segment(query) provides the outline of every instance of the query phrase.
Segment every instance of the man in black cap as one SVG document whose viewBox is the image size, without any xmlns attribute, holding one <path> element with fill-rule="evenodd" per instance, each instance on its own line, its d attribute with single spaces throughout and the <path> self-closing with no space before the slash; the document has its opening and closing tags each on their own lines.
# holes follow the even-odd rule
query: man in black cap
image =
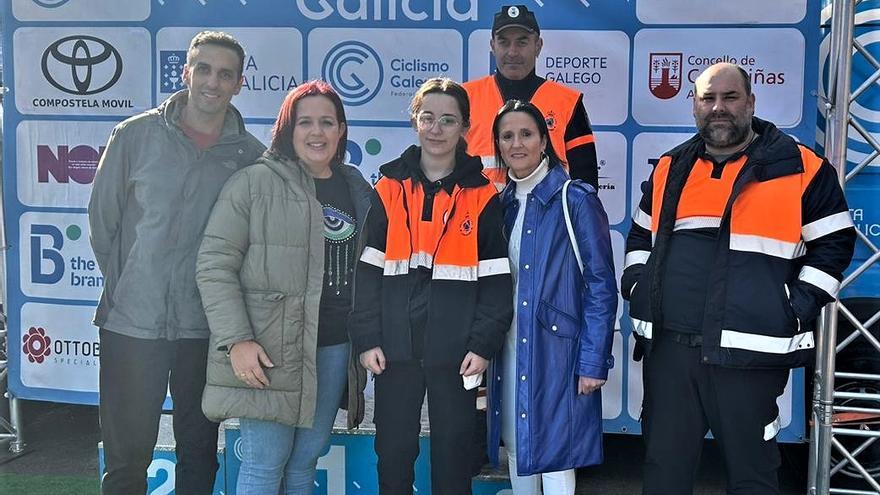
<svg viewBox="0 0 880 495">
<path fill-rule="evenodd" d="M 523 5 L 502 7 L 494 17 L 490 46 L 497 65 L 496 74 L 464 83 L 471 102 L 471 127 L 466 137 L 470 154 L 482 157 L 486 174 L 498 184 L 506 183 L 506 172 L 495 163 L 492 135 L 492 124 L 498 109 L 509 99 L 529 101 L 541 109 L 547 122 L 553 148 L 563 160 L 572 178 L 581 179 L 598 189 L 598 168 L 593 134 L 580 92 L 538 76 L 535 71 L 536 60 L 543 46 L 540 29 L 534 14 Z"/>
</svg>

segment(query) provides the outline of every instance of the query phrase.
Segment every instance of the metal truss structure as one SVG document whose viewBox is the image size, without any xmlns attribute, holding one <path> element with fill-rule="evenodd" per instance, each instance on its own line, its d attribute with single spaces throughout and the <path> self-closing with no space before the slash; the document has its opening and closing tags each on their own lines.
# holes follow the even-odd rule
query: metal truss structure
<svg viewBox="0 0 880 495">
<path fill-rule="evenodd" d="M 823 308 L 817 342 L 817 357 L 811 413 L 811 439 L 808 478 L 809 495 L 842 494 L 854 495 L 880 494 L 880 464 L 875 457 L 880 444 L 874 445 L 880 437 L 880 371 L 862 366 L 849 359 L 836 360 L 848 350 L 859 344 L 880 358 L 880 340 L 868 330 L 880 320 L 880 310 L 859 318 L 851 303 L 838 300 Z M 850 114 L 850 105 L 866 95 L 868 89 L 880 84 L 880 62 L 854 37 L 856 7 L 862 0 L 833 0 L 832 8 L 827 99 L 825 103 L 825 151 L 831 162 L 837 165 L 839 179 L 843 186 L 880 158 L 880 142 Z M 871 255 L 841 282 L 841 290 L 850 285 L 880 259 L 880 251 L 863 232 L 858 232 L 858 242 L 867 247 Z M 847 172 L 847 138 L 851 130 L 861 136 L 873 149 L 860 163 Z M 855 90 L 850 87 L 853 57 L 863 57 L 873 69 L 873 74 Z M 838 332 L 845 327 L 852 327 L 851 333 Z M 848 487 L 832 487 L 832 481 L 836 484 L 842 482 Z"/>
</svg>

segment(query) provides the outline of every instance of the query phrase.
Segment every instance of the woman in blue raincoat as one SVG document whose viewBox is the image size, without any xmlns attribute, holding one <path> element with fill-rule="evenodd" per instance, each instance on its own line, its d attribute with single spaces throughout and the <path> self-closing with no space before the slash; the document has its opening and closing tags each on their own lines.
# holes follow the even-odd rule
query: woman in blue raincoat
<svg viewBox="0 0 880 495">
<path fill-rule="evenodd" d="M 497 162 L 507 168 L 510 180 L 501 195 L 515 287 L 514 296 L 515 316 L 501 355 L 493 363 L 489 392 L 489 436 L 490 458 L 497 464 L 499 440 L 503 440 L 507 450 L 514 494 L 574 494 L 575 468 L 602 463 L 602 411 L 600 390 L 613 363 L 611 349 L 617 302 L 617 291 L 607 217 L 594 188 L 579 181 L 571 182 L 550 142 L 547 125 L 539 109 L 526 101 L 510 100 L 501 108 L 494 122 L 493 131 Z M 565 198 L 568 208 L 568 223 L 563 205 Z"/>
</svg>

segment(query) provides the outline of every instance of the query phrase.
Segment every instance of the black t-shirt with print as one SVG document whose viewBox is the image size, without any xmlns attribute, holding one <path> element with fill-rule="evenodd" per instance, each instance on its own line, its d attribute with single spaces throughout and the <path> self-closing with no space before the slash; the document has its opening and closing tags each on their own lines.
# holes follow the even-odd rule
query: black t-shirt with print
<svg viewBox="0 0 880 495">
<path fill-rule="evenodd" d="M 327 346 L 348 342 L 346 323 L 352 302 L 352 281 L 356 258 L 356 230 L 355 209 L 347 183 L 340 173 L 334 173 L 329 179 L 314 179 L 317 198 L 323 207 L 325 248 L 324 284 L 320 304 L 318 336 L 318 346 Z"/>
</svg>

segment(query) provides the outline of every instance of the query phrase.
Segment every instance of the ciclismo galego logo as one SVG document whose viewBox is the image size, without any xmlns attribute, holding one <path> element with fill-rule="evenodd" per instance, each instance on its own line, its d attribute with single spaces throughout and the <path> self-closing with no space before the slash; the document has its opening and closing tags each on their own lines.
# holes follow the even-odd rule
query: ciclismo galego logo
<svg viewBox="0 0 880 495">
<path fill-rule="evenodd" d="M 382 86 L 384 77 L 384 69 L 381 59 L 375 50 L 366 44 L 358 41 L 347 41 L 336 45 L 330 50 L 325 59 L 321 71 L 322 77 L 331 84 L 346 104 L 356 106 L 365 104 L 374 98 Z"/>
</svg>

